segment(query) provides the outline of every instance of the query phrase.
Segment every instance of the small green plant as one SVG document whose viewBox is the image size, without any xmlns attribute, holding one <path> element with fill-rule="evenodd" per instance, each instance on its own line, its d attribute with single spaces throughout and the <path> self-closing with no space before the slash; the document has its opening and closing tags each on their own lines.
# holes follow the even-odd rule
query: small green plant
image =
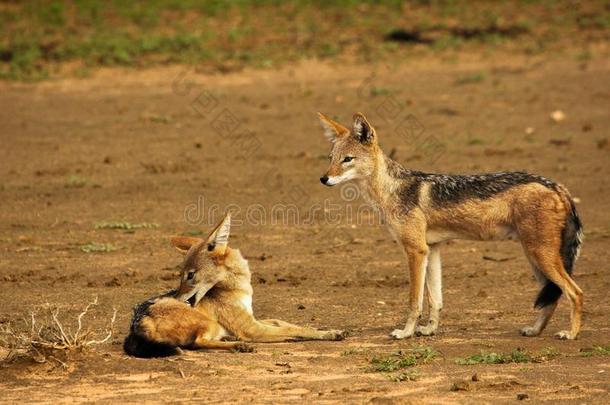
<svg viewBox="0 0 610 405">
<path fill-rule="evenodd" d="M 373 96 L 377 96 L 386 95 L 390 94 L 390 90 L 386 88 L 380 87 L 372 87 L 370 90 L 370 95 Z"/>
<path fill-rule="evenodd" d="M 601 356 L 606 356 L 610 355 L 610 344 L 605 346 L 599 345 L 595 345 L 589 348 L 587 348 L 581 349 L 580 354 L 581 357 L 591 357 L 596 355 Z"/>
<path fill-rule="evenodd" d="M 460 365 L 489 364 L 531 363 L 538 363 L 546 361 L 559 356 L 559 352 L 554 348 L 548 346 L 539 353 L 531 353 L 522 349 L 517 349 L 513 350 L 509 353 L 500 353 L 481 351 L 481 353 L 464 358 L 460 358 L 456 359 L 456 363 Z"/>
<path fill-rule="evenodd" d="M 370 372 L 391 372 L 408 368 L 413 367 L 417 365 L 426 363 L 438 356 L 439 353 L 429 346 L 417 346 L 407 352 L 401 350 L 382 357 L 373 357 L 370 361 L 371 364 L 367 370 Z"/>
<path fill-rule="evenodd" d="M 70 175 L 67 180 L 65 186 L 65 187 L 70 188 L 81 188 L 85 186 L 87 184 L 88 180 L 87 178 L 77 175 Z"/>
<path fill-rule="evenodd" d="M 479 72 L 477 73 L 473 73 L 462 76 L 457 79 L 455 83 L 459 85 L 478 83 L 482 82 L 485 80 L 485 76 L 483 73 Z"/>
<path fill-rule="evenodd" d="M 543 360 L 550 359 L 557 357 L 561 354 L 559 352 L 556 348 L 552 347 L 546 347 L 540 351 L 540 355 L 538 357 Z"/>
<path fill-rule="evenodd" d="M 138 229 L 154 229 L 159 227 L 159 224 L 155 223 L 150 223 L 144 222 L 140 223 L 120 222 L 108 222 L 104 221 L 95 223 L 95 229 L 116 229 L 121 230 L 130 231 Z"/>
<path fill-rule="evenodd" d="M 93 253 L 104 252 L 102 253 L 111 252 L 117 250 L 117 248 L 113 245 L 109 244 L 87 243 L 89 244 L 82 245 L 80 246 L 80 250 L 85 253 Z"/>
</svg>

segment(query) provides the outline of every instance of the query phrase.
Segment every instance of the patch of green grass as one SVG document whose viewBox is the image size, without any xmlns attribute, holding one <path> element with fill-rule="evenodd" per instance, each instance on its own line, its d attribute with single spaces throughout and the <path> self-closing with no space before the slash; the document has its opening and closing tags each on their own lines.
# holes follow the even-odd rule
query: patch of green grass
<svg viewBox="0 0 610 405">
<path fill-rule="evenodd" d="M 500 353 L 483 351 L 479 354 L 472 355 L 466 358 L 460 358 L 456 359 L 456 363 L 460 365 L 491 364 L 529 363 L 538 363 L 547 361 L 560 355 L 559 353 L 555 348 L 549 347 L 538 353 L 531 353 L 522 349 L 516 349 L 508 353 Z"/>
<path fill-rule="evenodd" d="M 370 360 L 370 365 L 367 370 L 370 372 L 391 372 L 407 368 L 426 363 L 437 357 L 439 353 L 429 346 L 417 346 L 408 351 L 399 350 L 399 351 L 384 356 L 374 357 Z"/>
<path fill-rule="evenodd" d="M 151 0 L 147 1 L 59 0 L 22 0 L 0 8 L 0 79 L 15 80 L 40 80 L 72 69 L 56 69 L 60 63 L 73 62 L 78 75 L 78 66 L 93 67 L 118 65 L 135 67 L 173 63 L 203 64 L 222 71 L 247 67 L 268 67 L 314 57 L 331 58 L 349 57 L 366 63 L 384 57 L 403 60 L 413 54 L 410 43 L 383 40 L 389 29 L 409 29 L 409 21 L 416 21 L 416 31 L 431 41 L 430 49 L 452 53 L 455 49 L 487 45 L 492 49 L 504 47 L 508 50 L 539 52 L 549 47 L 562 48 L 565 41 L 586 45 L 593 41 L 602 42 L 604 32 L 610 25 L 610 10 L 601 2 L 588 2 L 585 12 L 566 0 L 558 0 L 551 5 L 545 1 L 489 2 L 474 7 L 466 0 L 402 2 L 398 0 L 333 0 L 297 0 L 286 2 L 275 0 Z"/>
<path fill-rule="evenodd" d="M 610 344 L 608 345 L 595 345 L 589 348 L 585 348 L 580 350 L 580 356 L 585 357 L 591 357 L 596 355 L 601 356 L 609 356 L 610 354 Z"/>
<path fill-rule="evenodd" d="M 89 243 L 79 246 L 80 250 L 85 253 L 104 253 L 111 252 L 117 250 L 117 249 L 114 245 L 110 244 Z"/>
<path fill-rule="evenodd" d="M 154 229 L 159 227 L 159 224 L 155 223 L 149 223 L 145 222 L 139 223 L 121 222 L 109 221 L 111 222 L 103 221 L 102 222 L 98 222 L 94 224 L 95 229 L 115 229 L 129 231 L 139 229 Z"/>
<path fill-rule="evenodd" d="M 66 189 L 67 188 L 80 188 L 84 187 L 88 183 L 88 179 L 85 177 L 78 175 L 70 175 L 67 180 L 65 184 Z"/>
</svg>

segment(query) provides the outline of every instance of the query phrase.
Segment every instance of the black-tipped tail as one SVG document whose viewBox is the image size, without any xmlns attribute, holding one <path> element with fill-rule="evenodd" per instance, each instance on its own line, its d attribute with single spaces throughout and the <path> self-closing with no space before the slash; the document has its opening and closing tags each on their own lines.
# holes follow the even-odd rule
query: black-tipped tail
<svg viewBox="0 0 610 405">
<path fill-rule="evenodd" d="M 552 282 L 548 281 L 539 293 L 535 302 L 535 308 L 542 308 L 552 304 L 556 302 L 561 297 L 562 293 L 561 289 L 557 285 Z"/>
<path fill-rule="evenodd" d="M 150 341 L 140 336 L 130 333 L 125 339 L 123 345 L 124 352 L 135 357 L 144 358 L 165 357 L 177 354 L 177 351 L 175 347 L 170 345 Z"/>
<path fill-rule="evenodd" d="M 582 224 L 577 212 L 573 201 L 568 197 L 570 207 L 570 211 L 566 219 L 562 233 L 562 238 L 560 252 L 565 270 L 570 275 L 572 275 L 574 264 L 579 254 L 583 236 L 583 229 Z M 561 289 L 551 281 L 547 282 L 540 292 L 535 302 L 535 308 L 541 308 L 553 304 L 561 297 L 562 293 Z"/>
</svg>

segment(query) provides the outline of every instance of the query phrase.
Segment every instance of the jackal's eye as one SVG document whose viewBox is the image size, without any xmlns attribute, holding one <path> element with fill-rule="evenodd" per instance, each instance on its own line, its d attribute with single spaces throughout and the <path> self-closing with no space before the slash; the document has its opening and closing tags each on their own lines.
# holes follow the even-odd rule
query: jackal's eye
<svg viewBox="0 0 610 405">
<path fill-rule="evenodd" d="M 187 274 L 187 280 L 192 280 L 195 274 L 195 271 L 189 271 Z"/>
<path fill-rule="evenodd" d="M 347 156 L 341 161 L 344 163 L 351 162 L 354 158 L 355 157 Z"/>
</svg>

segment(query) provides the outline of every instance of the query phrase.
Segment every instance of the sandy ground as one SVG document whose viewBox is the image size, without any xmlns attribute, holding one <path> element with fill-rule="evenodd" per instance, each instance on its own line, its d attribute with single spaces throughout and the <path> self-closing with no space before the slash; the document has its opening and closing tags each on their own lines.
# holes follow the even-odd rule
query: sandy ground
<svg viewBox="0 0 610 405">
<path fill-rule="evenodd" d="M 57 304 L 68 317 L 97 295 L 100 303 L 94 325 L 101 329 L 115 307 L 119 311 L 112 343 L 56 361 L 36 364 L 21 361 L 0 366 L 1 401 L 205 401 L 292 402 L 510 402 L 525 393 L 529 401 L 610 402 L 610 357 L 581 355 L 581 349 L 610 343 L 608 258 L 610 194 L 608 130 L 610 97 L 610 66 L 603 60 L 584 62 L 554 58 L 494 58 L 490 59 L 426 60 L 395 66 L 339 66 L 310 62 L 277 71 L 255 71 L 209 76 L 179 67 L 139 72 L 108 70 L 87 79 L 64 79 L 34 85 L 0 83 L 0 323 L 17 320 L 41 303 Z M 399 341 L 389 340 L 388 333 L 405 321 L 408 277 L 402 253 L 384 228 L 355 213 L 364 205 L 355 187 L 324 188 L 317 179 L 326 169 L 328 148 L 314 112 L 323 111 L 348 123 L 354 110 L 365 112 L 377 129 L 383 147 L 410 168 L 440 172 L 527 170 L 561 181 L 578 199 L 587 237 L 574 277 L 585 293 L 585 321 L 580 340 L 567 342 L 553 339 L 553 333 L 568 326 L 569 306 L 564 298 L 544 335 L 537 338 L 521 338 L 517 329 L 533 321 L 537 285 L 518 244 L 457 241 L 443 248 L 445 306 L 438 336 Z M 146 360 L 129 358 L 121 351 L 133 304 L 177 284 L 176 269 L 181 257 L 168 245 L 168 236 L 194 230 L 206 231 L 226 208 L 236 209 L 232 243 L 249 258 L 253 276 L 255 313 L 261 318 L 279 318 L 306 325 L 350 330 L 351 336 L 343 342 L 256 344 L 256 354 L 190 352 L 173 358 Z M 393 382 L 383 373 L 369 373 L 370 358 L 424 344 L 440 352 L 437 358 L 416 368 L 416 381 Z M 559 355 L 538 363 L 464 366 L 455 361 L 483 351 L 509 352 L 520 347 L 536 354 L 552 346 Z M 101 220 L 157 223 L 160 227 L 132 232 L 94 228 Z M 113 245 L 115 252 L 85 253 L 79 247 L 92 242 Z M 549 115 L 560 109 L 566 119 L 555 123 Z M 281 218 L 294 204 L 297 216 Z M 451 391 L 452 384 L 462 382 L 464 390 Z"/>
</svg>

